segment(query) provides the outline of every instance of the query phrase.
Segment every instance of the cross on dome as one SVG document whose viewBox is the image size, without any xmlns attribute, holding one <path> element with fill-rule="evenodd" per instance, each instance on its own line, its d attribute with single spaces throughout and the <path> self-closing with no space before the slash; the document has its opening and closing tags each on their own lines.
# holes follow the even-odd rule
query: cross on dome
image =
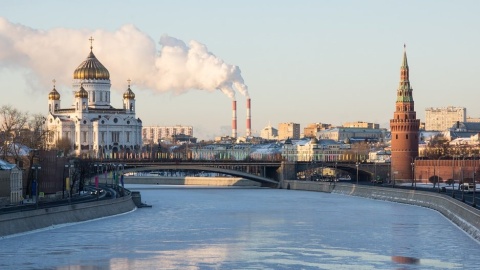
<svg viewBox="0 0 480 270">
<path fill-rule="evenodd" d="M 90 48 L 92 52 L 93 48 L 93 42 L 94 40 L 92 36 L 91 36 L 89 40 L 90 40 L 91 44 Z"/>
</svg>

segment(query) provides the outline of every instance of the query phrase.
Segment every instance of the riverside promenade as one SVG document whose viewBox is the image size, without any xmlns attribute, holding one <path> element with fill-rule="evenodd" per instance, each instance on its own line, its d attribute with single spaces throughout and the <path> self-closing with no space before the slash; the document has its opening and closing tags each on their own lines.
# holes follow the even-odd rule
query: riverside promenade
<svg viewBox="0 0 480 270">
<path fill-rule="evenodd" d="M 480 210 L 461 202 L 446 195 L 437 193 L 415 190 L 409 190 L 372 186 L 367 186 L 351 184 L 344 184 L 336 182 L 316 182 L 292 180 L 283 180 L 282 187 L 288 189 L 333 193 L 367 198 L 415 205 L 429 208 L 439 212 L 475 239 L 480 241 Z"/>
<path fill-rule="evenodd" d="M 0 237 L 44 228 L 61 224 L 79 222 L 120 214 L 135 210 L 136 206 L 129 191 L 125 196 L 102 200 L 96 200 L 85 202 L 74 203 L 57 206 L 53 205 L 49 206 L 43 206 L 39 209 L 20 211 L 9 213 L 0 214 Z"/>
</svg>

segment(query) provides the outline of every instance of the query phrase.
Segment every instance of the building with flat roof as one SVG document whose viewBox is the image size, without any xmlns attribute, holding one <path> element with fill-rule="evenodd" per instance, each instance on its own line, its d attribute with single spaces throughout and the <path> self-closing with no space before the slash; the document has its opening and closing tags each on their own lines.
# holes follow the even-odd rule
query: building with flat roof
<svg viewBox="0 0 480 270">
<path fill-rule="evenodd" d="M 370 123 L 361 121 L 356 121 L 358 122 L 347 122 L 343 124 L 343 127 L 356 128 L 360 128 L 375 129 L 379 129 L 379 124 L 374 123 Z"/>
<path fill-rule="evenodd" d="M 292 139 L 300 139 L 300 124 L 296 123 L 288 122 L 290 123 L 281 123 L 279 124 L 278 133 L 278 140 L 284 140 L 289 138 Z"/>
<path fill-rule="evenodd" d="M 332 127 L 332 125 L 331 124 L 314 123 L 307 125 L 304 129 L 304 137 L 316 137 L 318 132 Z"/>
<path fill-rule="evenodd" d="M 460 122 L 466 122 L 466 107 L 459 107 L 447 106 L 449 107 L 437 108 L 425 108 L 425 130 L 432 130 L 443 131 L 448 129 L 452 127 L 455 123 Z"/>
<path fill-rule="evenodd" d="M 144 126 L 142 129 L 142 139 L 144 144 L 157 143 L 161 141 L 159 140 L 166 139 L 173 139 L 174 136 L 182 134 L 193 138 L 193 126 L 185 126 L 177 125 L 175 126 Z"/>
</svg>

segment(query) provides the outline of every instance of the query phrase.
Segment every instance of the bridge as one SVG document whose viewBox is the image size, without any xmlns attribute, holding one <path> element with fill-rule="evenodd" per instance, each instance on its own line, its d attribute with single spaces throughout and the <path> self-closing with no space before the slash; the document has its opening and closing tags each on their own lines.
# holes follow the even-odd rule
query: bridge
<svg viewBox="0 0 480 270">
<path fill-rule="evenodd" d="M 390 163 L 359 163 L 357 169 L 357 163 L 335 162 L 300 162 L 278 161 L 205 161 L 181 160 L 158 161 L 156 160 L 124 160 L 120 161 L 126 170 L 123 172 L 134 172 L 162 170 L 213 172 L 239 177 L 255 181 L 267 186 L 276 185 L 282 180 L 290 179 L 297 179 L 298 172 L 310 172 L 317 168 L 330 168 L 342 174 L 348 174 L 354 182 L 357 180 L 357 170 L 358 168 L 358 181 L 364 182 L 379 178 L 385 181 L 390 179 Z M 104 159 L 103 163 L 109 163 L 113 164 L 119 162 L 119 160 L 111 160 L 107 162 Z"/>
<path fill-rule="evenodd" d="M 130 164 L 126 164 L 125 166 L 127 169 L 123 173 L 134 172 L 157 171 L 162 170 L 185 171 L 192 171 L 211 172 L 220 173 L 233 176 L 240 177 L 257 182 L 258 182 L 263 186 L 273 187 L 277 187 L 279 183 L 278 181 L 268 178 L 245 172 L 238 170 L 228 169 L 210 166 L 205 166 L 193 164 L 183 164 L 166 164 L 145 166 L 129 168 Z"/>
</svg>

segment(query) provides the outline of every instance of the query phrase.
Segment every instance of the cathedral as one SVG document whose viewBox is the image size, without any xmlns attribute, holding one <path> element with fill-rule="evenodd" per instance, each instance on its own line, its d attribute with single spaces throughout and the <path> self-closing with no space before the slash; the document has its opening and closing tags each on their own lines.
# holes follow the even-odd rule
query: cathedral
<svg viewBox="0 0 480 270">
<path fill-rule="evenodd" d="M 135 94 L 130 88 L 130 80 L 128 80 L 128 86 L 123 95 L 123 108 L 119 109 L 110 106 L 110 75 L 108 71 L 93 53 L 92 38 L 90 38 L 91 45 L 88 57 L 77 68 L 73 74 L 73 82 L 74 96 L 73 105 L 67 108 L 62 108 L 60 102 L 60 94 L 55 88 L 55 80 L 53 89 L 48 96 L 48 107 L 47 128 L 49 132 L 47 143 L 50 148 L 55 147 L 59 141 L 70 140 L 74 155 L 95 158 L 129 158 L 135 156 L 142 146 L 142 121 L 135 114 Z"/>
</svg>

